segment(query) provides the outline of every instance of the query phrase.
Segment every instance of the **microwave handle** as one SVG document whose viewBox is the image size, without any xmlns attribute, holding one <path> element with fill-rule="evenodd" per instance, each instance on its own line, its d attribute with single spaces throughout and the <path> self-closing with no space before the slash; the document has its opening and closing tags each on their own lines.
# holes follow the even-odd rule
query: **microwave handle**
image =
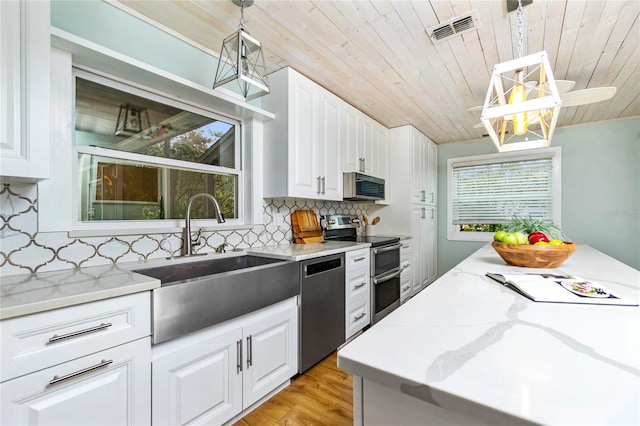
<svg viewBox="0 0 640 426">
<path fill-rule="evenodd" d="M 382 253 L 386 252 L 400 249 L 402 246 L 402 244 L 398 243 L 399 244 L 395 244 L 392 246 L 380 248 L 376 248 L 372 249 L 372 254 L 376 255 Z"/>
<path fill-rule="evenodd" d="M 401 269 L 399 268 L 394 268 L 390 273 L 384 274 L 377 277 L 373 277 L 372 280 L 373 284 L 375 285 L 388 281 L 401 275 Z"/>
</svg>

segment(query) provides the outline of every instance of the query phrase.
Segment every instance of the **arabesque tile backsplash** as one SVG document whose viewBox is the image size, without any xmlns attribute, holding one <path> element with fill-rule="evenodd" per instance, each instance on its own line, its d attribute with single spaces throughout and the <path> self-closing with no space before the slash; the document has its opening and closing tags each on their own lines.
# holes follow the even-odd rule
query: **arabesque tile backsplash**
<svg viewBox="0 0 640 426">
<path fill-rule="evenodd" d="M 38 232 L 37 227 L 38 212 L 37 185 L 29 184 L 5 183 L 0 191 L 0 216 L 2 220 L 0 231 L 0 276 L 6 276 L 127 262 L 138 262 L 142 260 L 161 258 L 180 254 L 182 233 L 164 233 L 118 236 L 70 238 L 66 232 Z M 293 237 L 291 225 L 290 213 L 299 209 L 310 209 L 319 214 L 366 214 L 366 204 L 356 204 L 348 202 L 330 202 L 296 199 L 264 199 L 263 204 L 264 224 L 249 228 L 202 233 L 202 244 L 196 247 L 196 252 L 211 252 L 222 243 L 228 244 L 227 250 L 281 244 L 289 244 Z M 272 213 L 283 213 L 285 224 L 275 225 Z"/>
</svg>

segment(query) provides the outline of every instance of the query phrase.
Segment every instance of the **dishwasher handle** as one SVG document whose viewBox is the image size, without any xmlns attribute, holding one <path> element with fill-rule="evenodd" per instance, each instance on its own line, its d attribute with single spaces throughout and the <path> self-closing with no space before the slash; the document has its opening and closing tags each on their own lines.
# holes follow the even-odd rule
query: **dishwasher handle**
<svg viewBox="0 0 640 426">
<path fill-rule="evenodd" d="M 303 277 L 309 277 L 320 274 L 344 268 L 344 255 L 338 255 L 334 256 L 329 256 L 317 259 L 306 261 L 303 262 Z"/>
</svg>

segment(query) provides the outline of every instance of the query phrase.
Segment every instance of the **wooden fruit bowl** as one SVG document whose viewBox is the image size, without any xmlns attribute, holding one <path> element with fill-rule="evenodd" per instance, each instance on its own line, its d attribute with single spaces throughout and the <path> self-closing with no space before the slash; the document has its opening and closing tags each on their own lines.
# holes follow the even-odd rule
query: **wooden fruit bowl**
<svg viewBox="0 0 640 426">
<path fill-rule="evenodd" d="M 492 246 L 507 264 L 515 266 L 534 268 L 555 268 L 561 265 L 576 249 L 576 244 L 566 241 L 564 245 L 552 246 L 541 246 L 522 244 L 509 244 L 493 241 Z"/>
</svg>

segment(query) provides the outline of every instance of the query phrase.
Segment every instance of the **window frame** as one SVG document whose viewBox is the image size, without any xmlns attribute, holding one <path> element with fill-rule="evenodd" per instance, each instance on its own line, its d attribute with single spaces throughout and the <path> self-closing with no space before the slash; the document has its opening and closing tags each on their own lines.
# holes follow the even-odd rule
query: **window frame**
<svg viewBox="0 0 640 426">
<path fill-rule="evenodd" d="M 115 228 L 121 233 L 170 232 L 183 227 L 184 219 L 120 220 L 82 221 L 80 217 L 80 202 L 81 180 L 79 174 L 79 154 L 91 154 L 111 158 L 142 162 L 160 166 L 167 166 L 186 170 L 237 175 L 237 206 L 238 218 L 228 218 L 224 224 L 218 224 L 216 219 L 194 219 L 193 224 L 204 229 L 220 229 L 237 228 L 245 225 L 246 199 L 245 173 L 243 167 L 243 157 L 244 147 L 243 126 L 241 121 L 191 103 L 186 99 L 178 99 L 170 95 L 139 86 L 135 83 L 73 67 L 71 72 L 72 80 L 72 111 L 73 115 L 71 149 L 72 186 L 71 197 L 72 207 L 71 232 L 111 232 Z M 94 146 L 75 145 L 76 78 L 84 79 L 157 102 L 217 120 L 220 120 L 235 126 L 235 168 L 199 164 L 186 161 L 152 156 Z"/>
<path fill-rule="evenodd" d="M 549 147 L 522 151 L 488 154 L 464 157 L 451 158 L 447 160 L 447 218 L 446 227 L 448 240 L 456 241 L 488 242 L 493 240 L 493 232 L 464 232 L 459 230 L 459 225 L 453 225 L 453 190 L 452 179 L 454 166 L 466 166 L 541 159 L 551 157 L 553 170 L 552 175 L 552 218 L 555 225 L 561 228 L 561 215 L 562 211 L 561 200 L 561 186 L 562 182 L 561 163 L 561 147 Z"/>
</svg>

